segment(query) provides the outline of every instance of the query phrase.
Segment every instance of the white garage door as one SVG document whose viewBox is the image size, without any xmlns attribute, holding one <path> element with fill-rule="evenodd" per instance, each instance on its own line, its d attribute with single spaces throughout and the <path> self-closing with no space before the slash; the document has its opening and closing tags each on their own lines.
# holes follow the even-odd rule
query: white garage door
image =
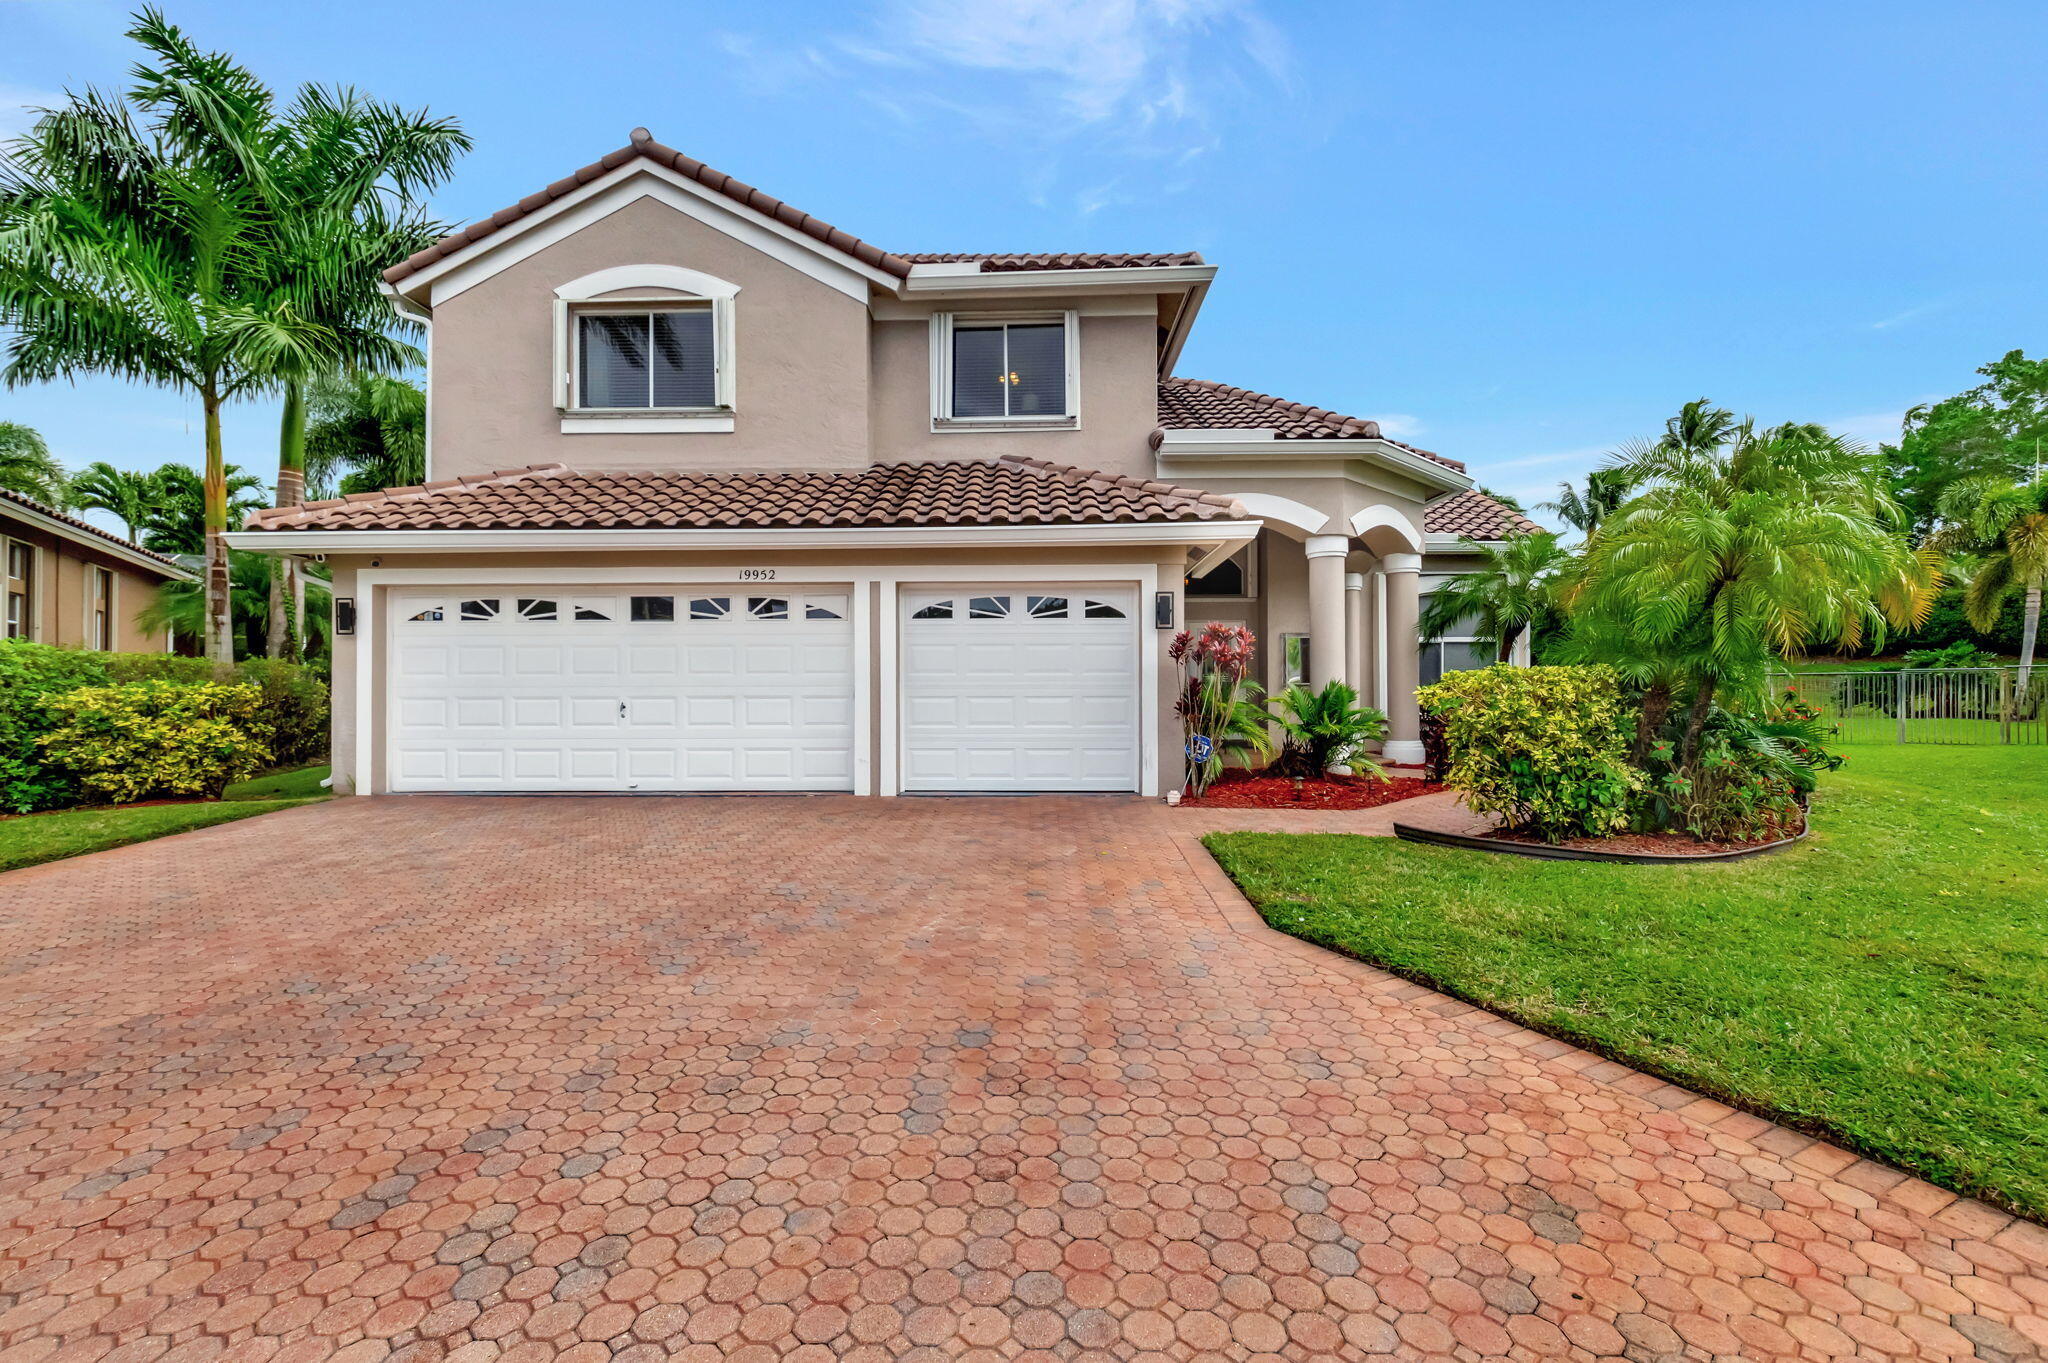
<svg viewBox="0 0 2048 1363">
<path fill-rule="evenodd" d="M 586 595 L 536 586 L 396 593 L 391 628 L 389 787 L 398 791 L 850 790 L 852 786 L 853 702 L 852 633 L 846 592 L 761 594 L 717 589 L 621 589 Z"/>
<path fill-rule="evenodd" d="M 904 789 L 912 791 L 1135 791 L 1139 774 L 1138 633 L 1130 592 L 1045 587 L 983 587 L 967 590 L 907 593 L 904 602 Z"/>
</svg>

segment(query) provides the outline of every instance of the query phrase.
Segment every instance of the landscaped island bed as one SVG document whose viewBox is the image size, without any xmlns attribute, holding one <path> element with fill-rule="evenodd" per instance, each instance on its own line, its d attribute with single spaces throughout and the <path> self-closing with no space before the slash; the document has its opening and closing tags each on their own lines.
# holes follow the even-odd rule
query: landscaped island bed
<svg viewBox="0 0 2048 1363">
<path fill-rule="evenodd" d="M 1363 776 L 1335 776 L 1327 774 L 1318 779 L 1297 781 L 1291 778 L 1231 769 L 1219 777 L 1201 797 L 1183 799 L 1184 807 L 1258 809 L 1367 809 L 1441 791 L 1444 787 L 1417 777 L 1391 775 L 1385 779 Z"/>
<path fill-rule="evenodd" d="M 1349 835 L 1213 834 L 1206 843 L 1273 927 L 1375 963 L 1685 1085 L 1881 1158 L 1944 1186 L 2048 1220 L 2048 892 L 2048 750 L 2029 748 L 1857 747 L 1816 796 L 1813 836 L 1766 858 L 1728 864 L 1638 866 L 1532 860 Z"/>
</svg>

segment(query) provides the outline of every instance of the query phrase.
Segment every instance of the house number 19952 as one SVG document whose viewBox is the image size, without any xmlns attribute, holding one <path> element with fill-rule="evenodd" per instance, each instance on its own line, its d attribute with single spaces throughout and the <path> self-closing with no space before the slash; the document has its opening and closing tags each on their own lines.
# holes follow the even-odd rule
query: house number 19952
<svg viewBox="0 0 2048 1363">
<path fill-rule="evenodd" d="M 758 582 L 775 580 L 777 570 L 772 568 L 746 568 L 739 571 L 738 579 L 743 582 Z"/>
</svg>

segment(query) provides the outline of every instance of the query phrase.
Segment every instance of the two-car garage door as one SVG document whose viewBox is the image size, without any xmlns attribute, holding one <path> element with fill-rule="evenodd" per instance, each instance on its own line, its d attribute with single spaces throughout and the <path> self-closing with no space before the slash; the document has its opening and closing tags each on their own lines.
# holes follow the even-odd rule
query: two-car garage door
<svg viewBox="0 0 2048 1363">
<path fill-rule="evenodd" d="M 388 787 L 395 791 L 844 791 L 854 789 L 856 657 L 849 589 L 471 587 L 395 592 L 390 604 Z M 903 593 L 896 697 L 901 787 L 907 791 L 1135 790 L 1139 779 L 1137 625 L 1130 591 L 991 585 Z"/>
</svg>

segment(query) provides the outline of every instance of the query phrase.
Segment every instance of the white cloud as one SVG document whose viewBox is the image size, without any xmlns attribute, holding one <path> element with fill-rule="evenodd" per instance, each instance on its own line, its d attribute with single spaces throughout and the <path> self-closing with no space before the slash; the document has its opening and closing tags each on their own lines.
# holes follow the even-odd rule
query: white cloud
<svg viewBox="0 0 2048 1363">
<path fill-rule="evenodd" d="M 1411 414 L 1399 413 L 1386 413 L 1366 418 L 1377 423 L 1383 435 L 1391 439 L 1407 441 L 1421 436 L 1427 428 L 1420 418 Z"/>
<path fill-rule="evenodd" d="M 1909 308 L 1869 324 L 1871 330 L 1886 330 L 1894 328 L 1929 314 L 1946 309 L 1953 301 L 1948 299 L 1939 299 Z"/>
</svg>

